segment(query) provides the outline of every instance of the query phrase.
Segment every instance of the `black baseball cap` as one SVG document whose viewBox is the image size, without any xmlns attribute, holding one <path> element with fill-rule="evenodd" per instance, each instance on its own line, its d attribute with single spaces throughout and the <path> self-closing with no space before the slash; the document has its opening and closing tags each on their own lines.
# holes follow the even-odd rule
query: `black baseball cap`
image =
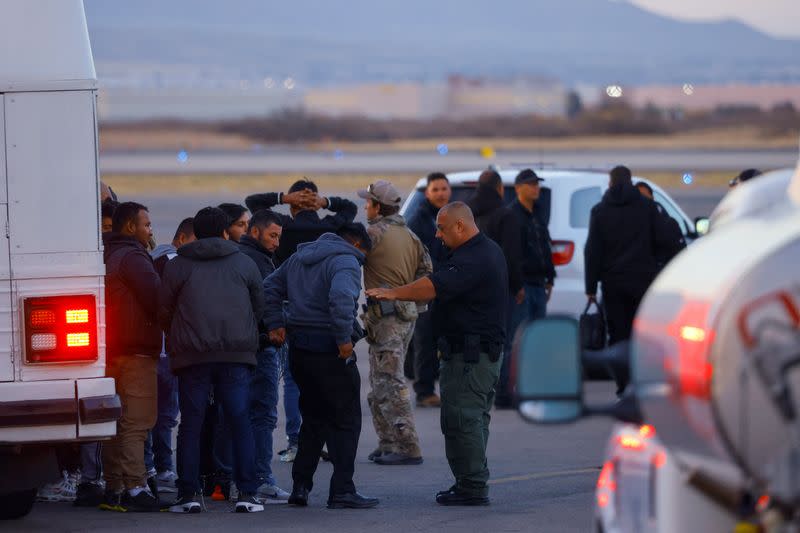
<svg viewBox="0 0 800 533">
<path fill-rule="evenodd" d="M 533 170 L 529 169 L 525 169 L 519 172 L 514 181 L 514 185 L 538 182 L 544 181 L 544 179 L 537 176 L 537 175 Z"/>
</svg>

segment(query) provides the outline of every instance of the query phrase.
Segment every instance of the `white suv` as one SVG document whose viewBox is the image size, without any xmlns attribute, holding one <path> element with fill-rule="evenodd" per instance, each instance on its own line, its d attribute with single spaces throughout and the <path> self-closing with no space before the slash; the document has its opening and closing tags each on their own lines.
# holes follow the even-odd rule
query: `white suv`
<svg viewBox="0 0 800 533">
<path fill-rule="evenodd" d="M 537 175 L 545 180 L 541 185 L 541 195 L 535 210 L 548 226 L 553 243 L 553 260 L 557 274 L 553 294 L 548 306 L 548 313 L 577 316 L 582 312 L 586 302 L 584 279 L 584 265 L 583 252 L 588 233 L 588 227 L 591 208 L 600 201 L 608 185 L 608 173 L 595 171 L 535 169 Z M 671 197 L 659 187 L 645 178 L 634 177 L 634 183 L 641 181 L 647 182 L 653 189 L 655 200 L 662 205 L 668 214 L 677 221 L 688 243 L 697 237 L 695 225 Z M 447 174 L 453 192 L 451 201 L 464 201 L 474 192 L 481 170 Z M 423 204 L 426 179 L 421 179 L 402 207 L 401 213 L 407 218 Z M 504 182 L 506 203 L 512 202 L 515 197 L 513 182 L 520 168 L 508 169 L 497 169 Z"/>
</svg>

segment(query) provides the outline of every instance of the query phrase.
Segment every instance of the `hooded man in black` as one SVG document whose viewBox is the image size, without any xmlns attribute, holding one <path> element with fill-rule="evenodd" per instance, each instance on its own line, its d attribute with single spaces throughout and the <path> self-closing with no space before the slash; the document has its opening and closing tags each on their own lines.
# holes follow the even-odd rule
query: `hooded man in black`
<svg viewBox="0 0 800 533">
<path fill-rule="evenodd" d="M 474 215 L 476 223 L 481 232 L 490 238 L 501 247 L 507 264 L 508 282 L 509 289 L 506 313 L 506 334 L 503 359 L 511 357 L 511 347 L 514 335 L 513 324 L 516 308 L 524 302 L 525 294 L 523 283 L 523 250 L 522 227 L 517 217 L 510 208 L 504 205 L 504 187 L 501 176 L 495 171 L 490 169 L 485 171 L 480 175 L 477 190 L 467 202 Z M 511 408 L 511 396 L 504 390 L 498 390 L 494 405 L 500 408 Z"/>
<path fill-rule="evenodd" d="M 632 182 L 631 172 L 627 167 L 617 166 L 610 173 L 609 187 L 600 203 L 592 207 L 588 236 L 585 247 L 585 283 L 587 297 L 591 300 L 596 299 L 598 283 L 602 284 L 604 309 L 608 326 L 609 342 L 613 344 L 630 338 L 633 321 L 640 302 L 659 269 L 658 259 L 665 250 L 673 249 L 670 229 L 665 227 L 665 220 L 659 213 L 655 203 L 642 196 Z"/>
<path fill-rule="evenodd" d="M 199 211 L 194 220 L 194 230 L 198 240 L 179 248 L 177 257 L 166 264 L 159 300 L 159 321 L 169 336 L 172 368 L 178 376 L 181 419 L 178 436 L 178 501 L 169 509 L 174 512 L 200 512 L 201 508 L 195 497 L 200 489 L 200 433 L 211 389 L 223 409 L 233 437 L 234 477 L 240 492 L 236 507 L 237 512 L 263 511 L 263 505 L 254 497 L 258 486 L 255 469 L 254 440 L 249 414 L 250 381 L 258 347 L 258 328 L 265 306 L 260 273 L 252 260 L 241 254 L 236 243 L 230 241 L 227 229 L 230 224 L 228 217 L 218 208 L 207 207 Z"/>
</svg>

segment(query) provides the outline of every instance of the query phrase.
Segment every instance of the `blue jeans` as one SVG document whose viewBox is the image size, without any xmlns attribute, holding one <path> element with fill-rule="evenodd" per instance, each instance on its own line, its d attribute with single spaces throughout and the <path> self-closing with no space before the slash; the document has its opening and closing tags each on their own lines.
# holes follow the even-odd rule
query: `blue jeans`
<svg viewBox="0 0 800 533">
<path fill-rule="evenodd" d="M 257 365 L 253 379 L 251 383 L 250 415 L 255 441 L 255 452 L 256 474 L 260 483 L 276 484 L 271 467 L 271 463 L 273 455 L 273 432 L 277 425 L 277 419 L 278 389 L 280 377 L 280 367 L 283 348 L 271 347 L 257 354 Z"/>
<path fill-rule="evenodd" d="M 289 446 L 297 446 L 299 441 L 299 436 L 302 419 L 299 403 L 300 391 L 291 373 L 288 361 L 288 356 L 289 350 L 286 344 L 282 348 L 281 360 L 282 358 L 282 372 L 284 384 L 284 407 L 286 420 L 285 423 L 285 430 L 288 440 Z"/>
<path fill-rule="evenodd" d="M 525 284 L 525 299 L 522 304 L 517 305 L 513 295 L 509 300 L 507 311 L 507 332 L 503 358 L 497 392 L 497 396 L 502 400 L 510 399 L 514 384 L 509 384 L 510 366 L 512 353 L 512 345 L 517 328 L 526 321 L 542 318 L 546 315 L 547 295 L 544 286 Z"/>
<path fill-rule="evenodd" d="M 178 434 L 178 484 L 179 495 L 200 493 L 200 443 L 201 431 L 208 404 L 209 394 L 213 388 L 215 401 L 221 405 L 227 425 L 230 429 L 233 452 L 234 479 L 240 492 L 254 494 L 259 486 L 255 471 L 255 450 L 253 434 L 249 413 L 250 385 L 252 373 L 251 367 L 244 364 L 222 363 L 207 363 L 180 369 L 178 377 L 181 418 Z"/>
<path fill-rule="evenodd" d="M 172 443 L 172 431 L 177 425 L 177 417 L 179 412 L 178 403 L 178 381 L 171 371 L 168 357 L 160 357 L 157 368 L 157 384 L 158 412 L 156 424 L 150 432 L 145 443 L 145 464 L 148 470 L 155 469 L 159 472 L 174 471 Z"/>
</svg>

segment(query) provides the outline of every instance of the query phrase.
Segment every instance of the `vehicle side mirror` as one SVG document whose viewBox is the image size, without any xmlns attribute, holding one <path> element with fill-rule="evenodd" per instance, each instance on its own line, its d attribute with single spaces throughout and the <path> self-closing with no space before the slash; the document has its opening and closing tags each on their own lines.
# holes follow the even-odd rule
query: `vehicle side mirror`
<svg viewBox="0 0 800 533">
<path fill-rule="evenodd" d="M 702 236 L 707 234 L 710 227 L 710 223 L 709 218 L 705 217 L 697 217 L 695 220 L 695 231 L 698 236 Z"/>
<path fill-rule="evenodd" d="M 583 415 L 581 353 L 578 321 L 570 317 L 549 317 L 526 324 L 521 330 L 515 346 L 516 405 L 521 416 L 528 421 L 539 423 L 562 423 L 575 421 Z"/>
</svg>

